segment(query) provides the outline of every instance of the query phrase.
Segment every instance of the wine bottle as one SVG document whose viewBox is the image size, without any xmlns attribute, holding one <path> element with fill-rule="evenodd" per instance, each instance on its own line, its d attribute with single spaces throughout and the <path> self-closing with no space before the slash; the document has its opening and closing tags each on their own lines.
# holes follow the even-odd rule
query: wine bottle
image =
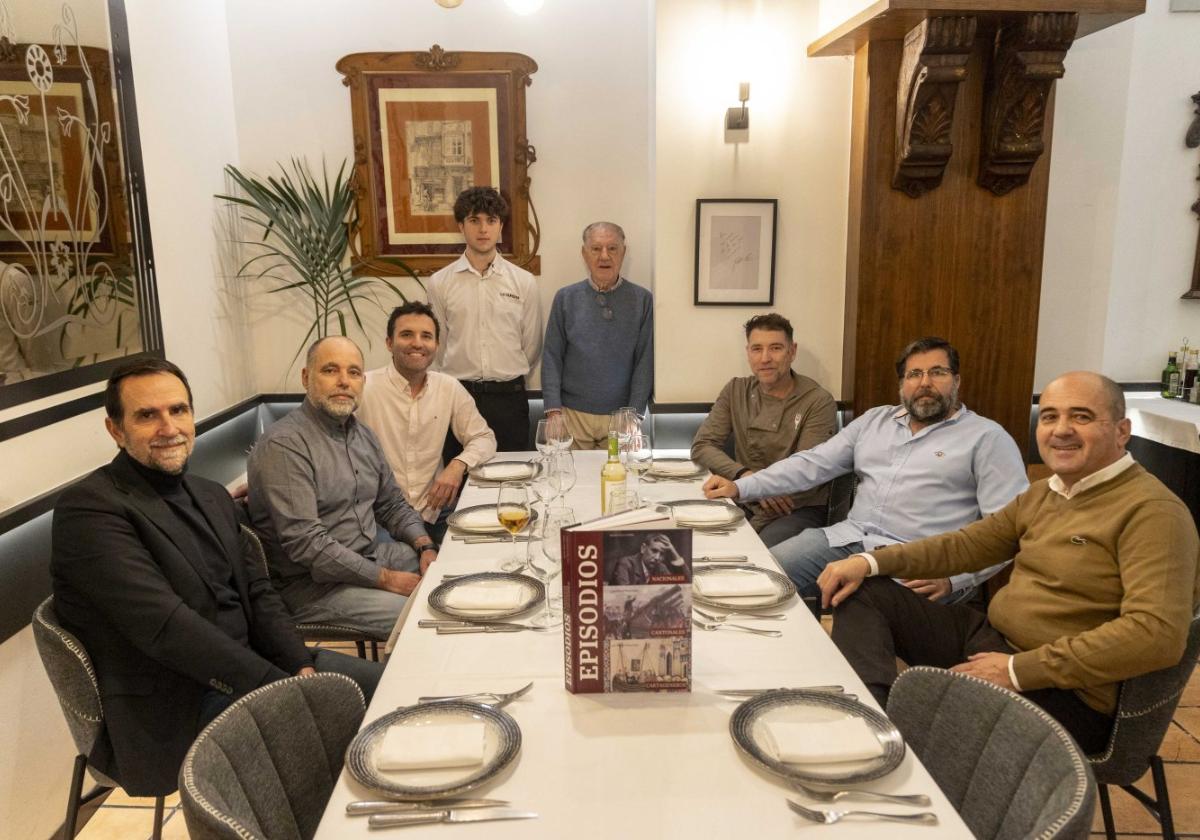
<svg viewBox="0 0 1200 840">
<path fill-rule="evenodd" d="M 607 460 L 601 471 L 601 515 L 609 513 L 610 495 L 612 488 L 624 485 L 626 478 L 626 469 L 620 462 L 619 453 L 618 433 L 614 430 L 609 432 L 608 441 L 608 453 Z"/>
<path fill-rule="evenodd" d="M 1180 374 L 1176 362 L 1176 352 L 1170 352 L 1168 363 L 1162 373 L 1162 385 L 1161 396 L 1165 398 L 1173 398 L 1178 396 L 1181 387 L 1180 382 Z"/>
</svg>

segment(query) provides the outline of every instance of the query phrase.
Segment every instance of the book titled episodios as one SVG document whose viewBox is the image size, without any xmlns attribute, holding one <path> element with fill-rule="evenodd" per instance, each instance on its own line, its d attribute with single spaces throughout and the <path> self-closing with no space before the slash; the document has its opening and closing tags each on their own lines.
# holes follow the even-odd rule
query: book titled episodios
<svg viewBox="0 0 1200 840">
<path fill-rule="evenodd" d="M 691 631 L 692 531 L 670 526 L 670 518 L 649 507 L 562 529 L 565 683 L 571 693 L 669 691 L 690 691 L 692 658 Z"/>
</svg>

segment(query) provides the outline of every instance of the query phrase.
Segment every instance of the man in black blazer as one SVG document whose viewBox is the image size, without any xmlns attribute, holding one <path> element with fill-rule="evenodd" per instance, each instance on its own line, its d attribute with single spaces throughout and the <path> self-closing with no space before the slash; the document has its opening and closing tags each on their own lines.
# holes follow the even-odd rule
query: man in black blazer
<svg viewBox="0 0 1200 840">
<path fill-rule="evenodd" d="M 237 510 L 222 485 L 185 473 L 195 436 L 191 391 L 183 372 L 168 361 L 152 359 L 123 365 L 112 374 L 105 393 L 106 428 L 122 451 L 111 461 L 63 493 L 54 512 L 52 572 L 56 612 L 64 628 L 78 637 L 93 661 L 103 705 L 105 727 L 88 759 L 94 767 L 118 780 L 130 795 L 161 795 L 173 791 L 183 757 L 198 731 L 236 698 L 260 686 L 291 675 L 333 669 L 359 681 L 369 701 L 383 666 L 326 651 L 309 652 L 264 571 L 242 558 Z"/>
</svg>

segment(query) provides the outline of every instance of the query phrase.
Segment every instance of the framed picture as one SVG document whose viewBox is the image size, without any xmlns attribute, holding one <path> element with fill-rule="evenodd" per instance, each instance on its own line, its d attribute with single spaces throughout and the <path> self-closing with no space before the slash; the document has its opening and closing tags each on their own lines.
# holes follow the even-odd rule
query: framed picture
<svg viewBox="0 0 1200 840">
<path fill-rule="evenodd" d="M 773 304 L 777 199 L 697 199 L 696 207 L 695 305 L 719 305 L 768 306 Z"/>
<path fill-rule="evenodd" d="M 447 52 L 436 45 L 427 52 L 350 54 L 336 63 L 351 93 L 357 203 L 356 245 L 361 263 L 358 274 L 404 274 L 397 259 L 421 275 L 432 273 L 458 258 L 464 243 L 452 211 L 456 196 L 471 186 L 494 186 L 510 204 L 510 216 L 501 233 L 500 251 L 507 259 L 535 273 L 540 272 L 538 223 L 530 197 L 529 166 L 537 157 L 526 136 L 525 90 L 538 66 L 530 57 L 513 53 Z"/>
</svg>

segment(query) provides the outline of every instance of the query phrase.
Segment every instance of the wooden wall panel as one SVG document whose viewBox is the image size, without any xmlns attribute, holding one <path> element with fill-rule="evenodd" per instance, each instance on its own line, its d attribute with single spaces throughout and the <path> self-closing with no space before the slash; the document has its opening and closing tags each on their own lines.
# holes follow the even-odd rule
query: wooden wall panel
<svg viewBox="0 0 1200 840">
<path fill-rule="evenodd" d="M 1025 451 L 1036 347 L 1053 107 L 1052 96 L 1047 106 L 1043 133 L 1046 151 L 1031 170 L 1029 182 L 1001 197 L 978 185 L 982 105 L 987 61 L 992 49 L 991 32 L 977 38 L 968 63 L 968 76 L 958 87 L 952 136 L 953 152 L 939 187 L 916 199 L 890 186 L 894 170 L 897 82 L 903 45 L 899 40 L 873 41 L 856 51 L 851 159 L 843 394 L 858 414 L 875 405 L 898 402 L 894 357 L 907 342 L 923 335 L 940 335 L 951 341 L 962 354 L 962 400 L 973 410 L 1002 424 Z"/>
</svg>

